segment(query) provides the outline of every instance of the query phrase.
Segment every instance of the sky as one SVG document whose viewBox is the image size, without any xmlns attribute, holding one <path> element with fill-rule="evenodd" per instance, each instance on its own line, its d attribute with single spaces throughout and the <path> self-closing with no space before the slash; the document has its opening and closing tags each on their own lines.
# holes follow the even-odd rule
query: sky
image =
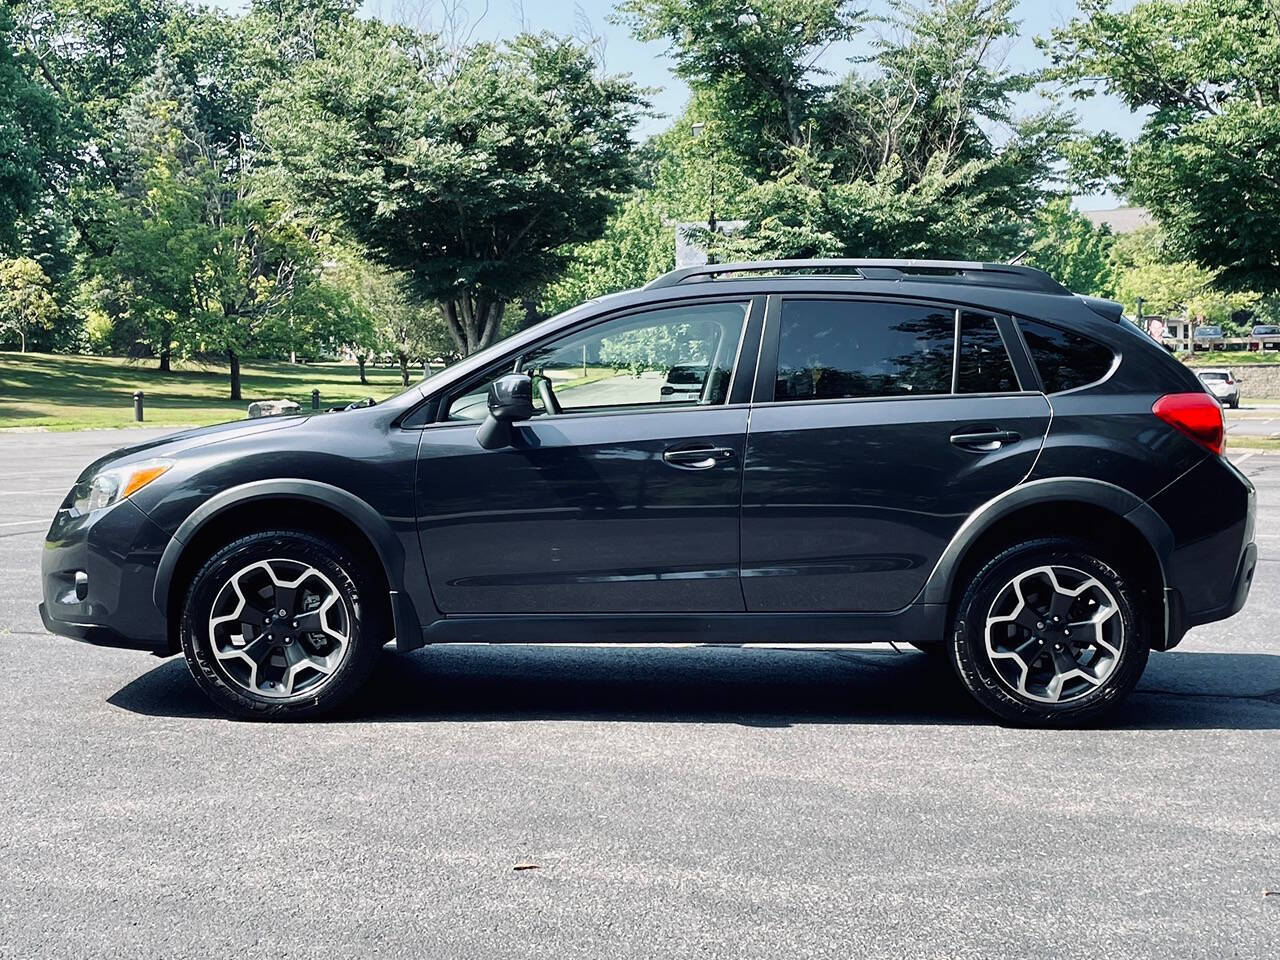
<svg viewBox="0 0 1280 960">
<path fill-rule="evenodd" d="M 601 54 L 608 72 L 630 74 L 639 85 L 656 89 L 651 98 L 658 116 L 643 122 L 637 133 L 640 137 L 660 131 L 680 113 L 688 97 L 688 89 L 672 72 L 663 42 L 642 43 L 633 38 L 627 28 L 609 22 L 617 0 L 365 0 L 361 13 L 428 29 L 450 28 L 450 33 L 476 40 L 492 40 L 516 34 L 524 29 L 599 38 Z M 1019 0 L 1016 16 L 1022 27 L 1005 55 L 1012 68 L 1027 69 L 1045 63 L 1033 40 L 1068 22 L 1077 11 L 1075 0 Z M 1092 132 L 1109 131 L 1130 140 L 1139 133 L 1140 119 L 1114 99 L 1100 95 L 1073 105 L 1085 130 Z M 865 33 L 861 46 L 829 51 L 819 64 L 837 75 L 848 71 L 847 57 L 865 52 L 870 33 Z M 1077 197 L 1074 204 L 1081 209 L 1096 209 L 1114 206 L 1120 201 L 1106 193 Z M 1028 113 L 1044 106 L 1039 94 L 1029 94 L 1018 107 Z M 243 9 L 247 0 L 214 0 L 215 5 L 231 10 Z M 864 0 L 872 15 L 886 11 L 884 0 Z M 1133 0 L 1123 0 L 1118 6 L 1129 6 Z"/>
</svg>

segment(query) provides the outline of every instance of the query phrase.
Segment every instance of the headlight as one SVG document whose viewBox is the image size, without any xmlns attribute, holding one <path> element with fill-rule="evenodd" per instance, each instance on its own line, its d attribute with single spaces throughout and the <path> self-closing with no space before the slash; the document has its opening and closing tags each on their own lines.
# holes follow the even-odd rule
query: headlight
<svg viewBox="0 0 1280 960">
<path fill-rule="evenodd" d="M 165 473 L 172 467 L 172 461 L 165 459 L 152 459 L 118 467 L 108 468 L 98 473 L 88 480 L 77 485 L 72 494 L 72 509 L 76 514 L 81 515 L 106 508 L 128 497 Z"/>
</svg>

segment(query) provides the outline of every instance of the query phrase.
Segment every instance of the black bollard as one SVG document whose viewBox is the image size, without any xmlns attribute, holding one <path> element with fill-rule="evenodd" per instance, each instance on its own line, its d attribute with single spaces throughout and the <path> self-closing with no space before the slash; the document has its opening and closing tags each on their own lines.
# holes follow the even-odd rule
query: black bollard
<svg viewBox="0 0 1280 960">
<path fill-rule="evenodd" d="M 311 407 L 313 411 L 318 411 L 320 407 L 320 393 L 318 389 L 313 389 L 311 396 Z"/>
<path fill-rule="evenodd" d="M 136 422 L 143 422 L 144 418 L 144 395 L 143 391 L 139 390 L 134 392 L 133 396 L 134 406 L 134 416 Z"/>
</svg>

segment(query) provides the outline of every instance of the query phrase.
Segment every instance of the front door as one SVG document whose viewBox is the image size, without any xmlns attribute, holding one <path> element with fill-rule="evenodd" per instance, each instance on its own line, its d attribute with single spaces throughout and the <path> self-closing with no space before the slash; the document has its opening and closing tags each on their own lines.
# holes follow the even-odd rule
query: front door
<svg viewBox="0 0 1280 960">
<path fill-rule="evenodd" d="M 532 349 L 446 397 L 440 421 L 423 429 L 417 481 L 420 538 L 436 605 L 446 614 L 735 612 L 744 609 L 738 569 L 740 499 L 749 385 L 732 382 L 752 302 L 700 302 L 615 316 Z M 515 366 L 535 377 L 537 416 L 514 427 L 512 445 L 487 451 L 475 440 L 489 381 Z M 729 402 L 741 391 L 744 403 Z"/>
<path fill-rule="evenodd" d="M 749 430 L 743 491 L 742 568 L 744 594 L 749 611 L 893 611 L 914 600 L 948 542 L 972 510 L 1027 477 L 1047 431 L 1050 409 L 1020 357 L 1021 381 L 1004 343 L 1017 335 L 1008 319 L 941 305 L 831 298 L 788 298 L 770 301 L 760 367 Z"/>
</svg>

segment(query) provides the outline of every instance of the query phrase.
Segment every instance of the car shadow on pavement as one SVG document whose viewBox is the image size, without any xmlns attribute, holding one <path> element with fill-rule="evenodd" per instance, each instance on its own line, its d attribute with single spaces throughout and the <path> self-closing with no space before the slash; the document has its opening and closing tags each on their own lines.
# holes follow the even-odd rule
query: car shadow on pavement
<svg viewBox="0 0 1280 960">
<path fill-rule="evenodd" d="M 428 648 L 406 656 L 386 651 L 365 688 L 333 718 L 339 722 L 579 720 L 730 723 L 757 726 L 829 723 L 969 724 L 993 722 L 965 693 L 946 668 L 924 654 L 873 649 L 782 649 L 694 647 L 448 645 Z M 1179 651 L 1154 656 L 1138 691 L 1104 723 L 1106 727 L 1132 729 L 1280 729 L 1280 655 Z M 180 660 L 171 660 L 133 681 L 109 698 L 111 705 L 140 714 L 181 718 L 221 717 L 198 689 Z"/>
</svg>

